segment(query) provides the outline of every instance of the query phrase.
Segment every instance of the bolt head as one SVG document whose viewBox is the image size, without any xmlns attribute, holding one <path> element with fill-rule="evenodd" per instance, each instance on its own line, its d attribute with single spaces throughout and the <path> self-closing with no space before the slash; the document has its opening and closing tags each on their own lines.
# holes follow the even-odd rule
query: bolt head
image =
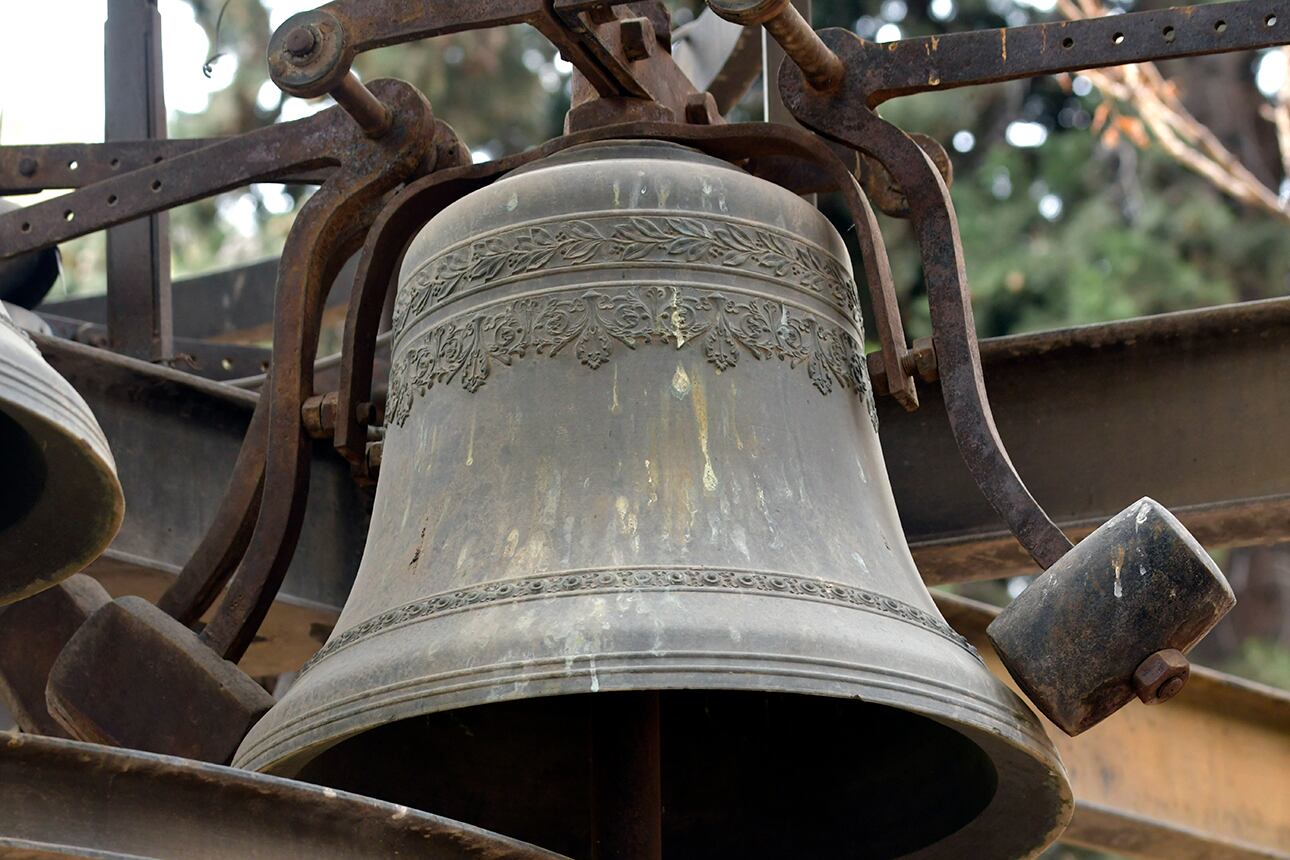
<svg viewBox="0 0 1290 860">
<path fill-rule="evenodd" d="M 20 174 L 25 177 L 30 177 L 34 175 L 38 167 L 37 161 L 30 157 L 23 157 L 19 162 L 18 169 Z"/>
<path fill-rule="evenodd" d="M 304 59 L 310 56 L 318 45 L 318 36 L 312 27 L 302 24 L 291 29 L 286 35 L 283 45 L 288 56 L 296 60 Z"/>
<path fill-rule="evenodd" d="M 624 56 L 630 61 L 637 61 L 646 59 L 651 56 L 657 41 L 653 25 L 649 19 L 644 17 L 623 19 L 620 23 L 620 39 Z"/>
<path fill-rule="evenodd" d="M 1161 685 L 1156 694 L 1156 702 L 1162 702 L 1172 698 L 1180 692 L 1185 684 L 1185 681 L 1180 677 L 1173 677 Z"/>
<path fill-rule="evenodd" d="M 925 382 L 935 382 L 939 377 L 939 373 L 934 345 L 931 337 L 915 339 L 911 351 L 915 373 Z"/>
<path fill-rule="evenodd" d="M 710 92 L 695 92 L 688 95 L 685 106 L 685 118 L 688 123 L 700 125 L 709 125 L 716 124 L 720 119 L 720 114 L 716 105 L 715 99 Z"/>
<path fill-rule="evenodd" d="M 789 5 L 789 0 L 708 0 L 708 6 L 715 14 L 724 19 L 745 26 L 756 26 L 783 13 L 785 6 Z"/>
</svg>

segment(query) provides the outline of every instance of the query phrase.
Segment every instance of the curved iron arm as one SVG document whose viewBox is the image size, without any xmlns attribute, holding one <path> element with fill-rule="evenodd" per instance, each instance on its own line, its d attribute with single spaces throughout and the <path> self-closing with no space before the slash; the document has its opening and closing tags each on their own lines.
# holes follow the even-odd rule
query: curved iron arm
<svg viewBox="0 0 1290 860">
<path fill-rule="evenodd" d="M 844 30 L 825 30 L 819 34 L 827 46 L 842 56 L 848 72 L 841 83 L 831 92 L 816 91 L 792 62 L 781 66 L 779 84 L 785 103 L 801 124 L 830 139 L 864 152 L 881 163 L 904 191 L 919 246 L 928 289 L 938 369 L 951 428 L 962 457 L 981 491 L 1038 564 L 1047 569 L 1074 546 L 1031 495 L 1010 459 L 994 421 L 984 383 L 959 232 L 949 192 L 935 166 L 911 137 L 864 106 L 862 73 L 846 48 L 857 40 Z"/>
<path fill-rule="evenodd" d="M 175 580 L 157 601 L 158 607 L 186 626 L 196 622 L 215 600 L 244 555 L 259 513 L 264 485 L 265 452 L 268 444 L 269 397 L 261 396 L 256 405 L 221 503 L 211 524 Z"/>
<path fill-rule="evenodd" d="M 394 127 L 377 141 L 355 133 L 351 154 L 328 182 L 310 199 L 298 217 L 284 249 L 275 304 L 274 347 L 279 359 L 274 362 L 263 397 L 269 398 L 268 437 L 262 506 L 243 558 L 214 619 L 202 633 L 202 640 L 226 659 L 235 661 L 245 652 L 279 588 L 298 538 L 307 496 L 311 445 L 300 418 L 304 400 L 313 393 L 312 355 L 316 352 L 324 292 L 375 216 L 383 195 L 411 175 L 432 149 L 433 115 L 421 94 L 405 83 L 387 80 L 374 82 L 371 89 L 393 110 Z"/>
</svg>

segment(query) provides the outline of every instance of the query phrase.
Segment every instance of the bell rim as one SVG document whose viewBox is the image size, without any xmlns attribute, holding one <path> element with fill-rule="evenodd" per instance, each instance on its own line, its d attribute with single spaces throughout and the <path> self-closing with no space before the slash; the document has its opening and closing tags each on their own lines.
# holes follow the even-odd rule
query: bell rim
<svg viewBox="0 0 1290 860">
<path fill-rule="evenodd" d="M 384 691 L 366 688 L 348 700 L 349 708 L 333 699 L 298 717 L 274 717 L 281 704 L 291 698 L 291 689 L 248 735 L 234 758 L 234 766 L 292 777 L 328 748 L 376 727 L 416 717 L 490 703 L 593 692 L 702 690 L 815 695 L 886 706 L 935 720 L 969 740 L 986 754 L 999 774 L 998 791 L 978 817 L 964 827 L 980 827 L 984 839 L 1008 839 L 1008 856 L 1024 856 L 1049 844 L 1065 826 L 1073 810 L 1073 793 L 1061 759 L 1033 712 L 978 661 L 933 632 L 912 627 L 910 635 L 934 639 L 963 660 L 959 667 L 975 665 L 994 696 L 977 693 L 950 682 L 874 664 L 864 665 L 836 659 L 832 668 L 813 656 L 790 661 L 780 654 L 774 667 L 763 653 L 669 652 L 650 666 L 646 652 L 630 652 L 512 661 L 508 677 L 489 673 L 499 665 L 463 667 L 442 673 L 450 685 L 431 693 L 444 677 L 406 679 Z M 962 856 L 953 835 L 918 852 L 921 857 Z M 1028 773 L 1001 766 L 1004 758 L 1019 763 Z M 1026 811 L 1033 826 L 1021 827 L 1017 816 Z M 332 674 L 320 672 L 312 679 L 315 686 Z M 910 626 L 889 618 L 887 625 Z M 414 624 L 402 634 L 416 634 Z M 1030 835 L 1023 839 L 1014 838 L 1019 831 Z M 1036 805 L 1037 793 L 1046 799 Z"/>
<path fill-rule="evenodd" d="M 1041 752 L 1052 751 L 1052 759 L 1061 765 L 1054 747 L 1034 715 L 1010 690 L 1006 694 L 1016 705 L 1009 711 L 985 696 L 924 676 L 867 664 L 833 660 L 834 668 L 859 670 L 850 676 L 806 669 L 765 670 L 770 660 L 816 666 L 827 665 L 816 657 L 795 659 L 752 652 L 669 651 L 663 659 L 647 651 L 516 660 L 451 670 L 404 681 L 375 690 L 367 688 L 345 700 L 333 700 L 292 719 L 292 725 L 336 711 L 338 703 L 359 705 L 312 722 L 283 738 L 284 726 L 256 739 L 257 729 L 290 695 L 290 690 L 249 733 L 234 758 L 234 766 L 262 772 L 275 772 L 285 762 L 318 749 L 324 741 L 294 743 L 298 738 L 315 735 L 341 723 L 347 728 L 326 738 L 327 747 L 371 728 L 407 718 L 516 699 L 629 690 L 740 690 L 769 693 L 793 693 L 850 699 L 908 709 L 933 718 L 945 717 L 945 711 L 917 707 L 919 699 L 951 706 L 958 711 L 983 715 L 980 722 L 954 721 L 1012 738 L 1019 747 L 1028 742 Z M 506 684 L 539 682 L 545 683 L 540 695 L 522 689 L 475 698 L 469 693 Z M 640 663 L 647 655 L 671 665 L 675 658 L 723 658 L 730 661 L 696 669 L 696 664 L 651 666 Z M 684 672 L 729 679 L 729 684 L 659 681 L 659 675 Z M 809 693 L 783 680 L 845 682 L 851 691 L 825 692 L 813 687 Z M 489 670 L 511 667 L 551 666 L 551 672 L 497 676 L 487 674 Z M 438 695 L 425 695 L 425 689 L 461 675 L 478 676 L 474 682 L 454 684 Z M 644 686 L 622 682 L 620 677 L 651 676 L 658 682 Z M 899 684 L 903 680 L 946 691 L 942 695 Z M 270 758 L 267 749 L 289 745 L 292 751 Z M 887 683 L 856 680 L 864 674 L 893 679 Z M 400 708 L 408 703 L 446 702 L 435 707 Z M 747 669 L 740 661 L 756 661 L 762 670 Z M 611 666 L 617 660 L 637 664 L 628 669 Z M 1015 731 L 1012 727 L 1028 724 L 1027 731 Z M 393 720 L 378 717 L 398 711 Z M 397 697 L 380 698 L 397 690 Z M 979 704 L 964 702 L 962 698 L 975 699 Z"/>
<path fill-rule="evenodd" d="M 75 538 L 66 535 L 54 544 L 56 551 L 48 553 L 48 564 L 22 588 L 0 587 L 0 607 L 41 592 L 91 564 L 111 543 L 124 520 L 125 497 L 106 437 L 86 403 L 76 390 L 45 362 L 36 346 L 26 337 L 19 338 L 0 325 L 0 353 L 0 384 L 5 385 L 5 398 L 0 411 L 36 441 L 46 435 L 62 440 L 59 456 L 46 459 L 50 469 L 38 504 L 0 532 L 0 542 L 5 534 L 18 531 L 51 500 L 71 498 L 83 493 L 88 485 L 94 485 L 96 503 L 109 496 L 111 505 L 96 506 L 94 517 L 72 532 Z"/>
<path fill-rule="evenodd" d="M 881 705 L 932 719 L 973 743 L 988 757 L 1000 776 L 997 791 L 979 815 L 960 830 L 908 856 L 921 858 L 962 857 L 962 836 L 969 827 L 980 832 L 980 839 L 1002 839 L 1008 844 L 987 843 L 1004 852 L 990 856 L 1034 856 L 1058 837 L 1073 815 L 1074 799 L 1068 776 L 1058 754 L 1036 721 L 1039 736 L 1009 731 L 1008 721 L 1001 719 L 992 726 L 966 717 L 970 711 L 951 699 L 905 689 L 884 689 L 867 684 L 864 697 L 852 692 L 824 693 L 806 685 L 819 684 L 819 673 L 804 671 L 797 677 L 800 687 L 784 681 L 792 676 L 753 675 L 745 669 L 728 665 L 711 667 L 710 678 L 728 678 L 727 684 L 698 685 L 649 683 L 644 686 L 659 692 L 689 690 L 800 694 L 859 700 L 864 704 Z M 399 721 L 472 706 L 530 698 L 521 691 L 481 698 L 471 702 L 445 702 L 443 696 L 428 699 L 409 690 L 407 703 L 438 701 L 440 708 L 412 707 L 386 719 L 401 703 L 359 709 L 351 718 L 369 719 L 311 745 L 302 745 L 272 761 L 243 757 L 241 749 L 233 762 L 234 767 L 291 777 L 323 751 L 371 729 Z M 589 660 L 578 660 L 585 666 L 568 676 L 561 659 L 551 668 L 562 676 L 557 683 L 567 688 L 562 694 L 545 687 L 542 698 L 588 693 Z M 606 673 L 598 658 L 599 692 L 641 691 L 643 685 L 631 682 L 632 678 L 658 671 L 643 666 L 620 677 Z M 999 766 L 1003 756 L 1011 756 L 1039 774 L 1048 786 Z M 496 686 L 496 679 L 484 678 L 471 687 L 477 693 Z M 1035 824 L 1027 828 L 1017 816 L 1024 810 Z M 1035 797 L 1042 794 L 1047 801 L 1036 805 Z M 946 705 L 952 706 L 953 715 L 946 713 Z"/>
</svg>

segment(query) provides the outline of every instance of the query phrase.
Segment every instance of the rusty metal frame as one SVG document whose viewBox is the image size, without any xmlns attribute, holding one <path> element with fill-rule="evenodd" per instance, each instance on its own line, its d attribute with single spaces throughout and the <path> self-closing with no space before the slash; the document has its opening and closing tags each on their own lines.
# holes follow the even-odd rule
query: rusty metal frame
<svg viewBox="0 0 1290 860">
<path fill-rule="evenodd" d="M 1111 437 L 1063 448 L 1052 440 L 1080 434 L 1081 417 L 1060 408 L 1050 386 L 1036 385 L 1037 375 L 1059 375 L 1085 396 L 1111 364 L 1121 365 L 1142 397 L 1177 405 L 1151 417 L 1167 428 L 1180 429 L 1180 410 L 1190 408 L 1224 416 L 1228 445 L 1219 461 L 1199 474 L 1160 469 L 1166 490 L 1151 491 L 1178 507 L 1186 524 L 1211 545 L 1290 538 L 1290 488 L 1256 466 L 1270 454 L 1249 428 L 1290 421 L 1290 395 L 1270 387 L 1266 364 L 1290 359 L 1290 299 L 1273 301 L 982 343 L 979 356 L 996 397 L 1000 437 L 1010 439 L 1012 453 L 1062 527 L 1077 535 L 1122 505 L 1117 484 L 1096 500 L 1058 497 L 1080 453 L 1114 451 L 1118 460 L 1098 464 L 1110 482 L 1126 463 L 1160 464 L 1134 443 L 1132 425 L 1111 410 L 1121 405 L 1087 401 L 1085 413 L 1101 411 Z M 839 52 L 856 51 L 847 64 L 863 69 L 862 100 L 867 108 L 899 95 L 1106 65 L 1287 43 L 1290 7 L 1284 0 L 1246 0 L 1242 2 L 898 42 L 883 46 L 829 40 Z M 884 403 L 884 445 L 911 546 L 929 583 L 991 577 L 1028 569 L 1028 562 L 986 507 L 955 456 L 941 419 L 940 384 L 924 388 L 924 409 L 910 414 Z M 618 25 L 631 12 L 608 12 L 592 0 L 493 0 L 487 4 L 386 2 L 406 6 L 403 31 L 355 37 L 354 51 L 464 28 L 485 4 L 492 23 L 531 22 L 567 51 L 601 97 L 652 97 L 682 114 L 693 89 L 674 77 L 669 62 L 623 63 Z M 1290 838 L 1290 824 L 1273 821 L 1246 844 L 1198 805 L 1189 808 L 1210 830 L 1189 833 L 1185 821 L 1150 810 L 1151 785 L 1119 792 L 1105 775 L 1121 740 L 1090 746 L 1088 735 L 1065 749 L 1083 799 L 1067 839 L 1094 846 L 1161 857 L 1276 857 Z M 0 150 L 3 194 L 53 187 L 93 188 L 96 194 L 139 186 L 142 176 L 165 182 L 153 212 L 174 206 L 195 150 L 217 146 L 234 153 L 234 141 L 152 141 Z M 1284 698 L 1201 671 L 1183 701 L 1201 716 L 1135 724 L 1124 731 L 1189 732 L 1208 739 L 1215 731 L 1236 732 L 1271 760 L 1285 762 L 1290 755 Z M 349 421 L 337 425 L 336 447 L 355 464 L 368 438 L 355 410 L 380 397 L 370 386 L 376 319 L 375 287 L 387 287 L 397 264 L 394 238 L 372 251 L 349 303 L 351 325 L 337 388 Z M 47 235 L 70 236 L 117 223 L 105 209 L 116 203 L 71 195 L 51 205 Z M 326 626 L 349 585 L 342 580 L 288 621 L 285 638 L 300 636 L 305 650 Z M 260 179 L 324 184 L 336 171 L 335 162 L 301 160 L 285 167 L 253 174 Z M 911 378 L 897 313 L 894 331 L 883 332 L 887 376 L 897 390 Z M 986 611 L 946 599 L 941 609 L 981 650 Z M 172 608 L 186 620 L 194 620 L 214 597 L 215 580 L 207 580 L 195 591 L 173 593 Z M 214 631 L 225 653 L 235 654 L 247 645 L 255 623 L 234 622 Z M 291 456 L 338 464 L 322 447 L 299 443 Z M 361 3 L 342 0 L 325 7 L 362 24 Z M 1267 761 L 1241 759 L 1224 773 L 1265 772 Z M 210 544 L 221 571 L 242 548 Z M 1092 776 L 1083 789 L 1078 776 L 1085 760 L 1102 769 L 1100 790 Z M 1045 471 L 1040 461 L 1056 447 L 1068 455 Z M 253 497 L 245 491 L 225 498 L 229 512 Z M 325 529 L 342 513 L 325 507 L 317 514 Z M 462 169 L 463 188 L 488 172 Z M 307 374 L 278 383 L 306 391 Z M 107 386 L 101 394 L 109 403 L 120 394 Z M 1239 463 L 1222 481 L 1218 470 Z M 369 204 L 363 224 L 378 216 Z M 244 518 L 237 533 L 249 540 Z M 27 210 L 28 216 L 45 218 L 45 211 Z M 301 410 L 287 410 L 294 425 Z M 76 211 L 74 229 L 65 211 Z M 909 157 L 921 171 L 924 159 Z M 1193 434 L 1185 443 L 1203 445 Z"/>
<path fill-rule="evenodd" d="M 109 340 L 115 350 L 149 360 L 169 360 L 173 355 L 173 316 L 171 309 L 170 241 L 168 213 L 160 212 L 106 230 L 106 262 L 108 289 Z M 110 0 L 105 28 L 105 140 L 164 139 L 167 135 L 162 73 L 161 17 L 155 3 L 144 0 Z"/>
<path fill-rule="evenodd" d="M 1281 298 L 982 341 L 981 358 L 994 400 L 1000 432 L 1034 492 L 1066 532 L 1078 540 L 1144 492 L 1168 504 L 1201 542 L 1212 548 L 1290 541 L 1290 474 L 1285 469 L 1285 438 L 1268 428 L 1290 427 L 1290 392 L 1274 368 L 1290 366 L 1290 299 Z M 907 537 L 926 582 L 942 583 L 1034 572 L 1036 567 L 976 490 L 947 431 L 939 384 L 923 387 L 923 408 L 912 414 L 880 402 L 882 441 Z M 1114 383 L 1116 397 L 1106 394 L 1108 379 Z"/>
</svg>

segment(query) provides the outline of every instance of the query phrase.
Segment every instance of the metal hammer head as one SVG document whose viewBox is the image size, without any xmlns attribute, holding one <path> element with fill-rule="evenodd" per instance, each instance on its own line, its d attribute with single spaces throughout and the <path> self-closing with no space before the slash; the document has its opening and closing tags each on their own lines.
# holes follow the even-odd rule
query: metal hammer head
<svg viewBox="0 0 1290 860">
<path fill-rule="evenodd" d="M 1175 696 L 1186 679 L 1186 661 L 1181 657 L 1236 604 L 1231 588 L 1209 555 L 1166 508 L 1145 497 L 1098 528 L 1043 573 L 989 625 L 987 633 L 1007 669 L 1032 702 L 1055 724 L 1072 737 L 1097 724 L 1136 696 L 1151 704 Z"/>
<path fill-rule="evenodd" d="M 50 714 L 76 739 L 218 763 L 228 762 L 250 726 L 273 704 L 273 697 L 235 665 L 219 657 L 190 630 L 147 601 L 137 597 L 123 597 L 106 604 L 88 618 L 60 654 L 49 675 L 45 696 Z"/>
<path fill-rule="evenodd" d="M 0 697 L 23 732 L 64 737 L 66 732 L 48 712 L 46 706 L 46 684 L 52 666 L 67 643 L 90 615 L 111 601 L 110 595 L 96 580 L 86 574 L 75 574 L 60 583 L 24 600 L 0 608 Z"/>
</svg>

